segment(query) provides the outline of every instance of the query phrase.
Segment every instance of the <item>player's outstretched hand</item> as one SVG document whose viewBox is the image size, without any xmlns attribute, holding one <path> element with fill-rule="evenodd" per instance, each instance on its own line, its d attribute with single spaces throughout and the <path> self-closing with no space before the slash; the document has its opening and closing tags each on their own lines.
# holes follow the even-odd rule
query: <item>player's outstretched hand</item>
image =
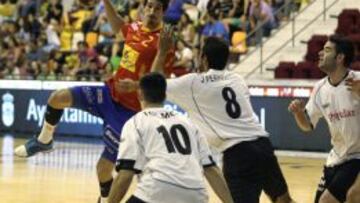
<svg viewBox="0 0 360 203">
<path fill-rule="evenodd" d="M 296 99 L 294 100 L 289 104 L 288 109 L 290 112 L 295 113 L 303 112 L 305 108 L 305 104 L 302 100 Z"/>
<path fill-rule="evenodd" d="M 116 82 L 116 91 L 120 93 L 124 93 L 136 91 L 138 88 L 138 82 L 131 79 L 125 78 L 127 79 L 121 79 Z"/>
<path fill-rule="evenodd" d="M 170 48 L 174 45 L 174 26 L 167 24 L 165 24 L 161 32 L 160 31 L 159 44 L 159 51 L 162 53 L 167 53 Z"/>
<path fill-rule="evenodd" d="M 345 85 L 346 85 L 348 90 L 355 93 L 359 96 L 360 96 L 360 80 L 355 80 L 352 78 L 345 80 Z"/>
</svg>

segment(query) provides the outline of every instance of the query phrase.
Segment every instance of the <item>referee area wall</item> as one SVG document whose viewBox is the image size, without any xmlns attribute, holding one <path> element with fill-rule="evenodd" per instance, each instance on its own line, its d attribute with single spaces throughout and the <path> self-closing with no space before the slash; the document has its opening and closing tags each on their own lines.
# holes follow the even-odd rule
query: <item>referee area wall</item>
<svg viewBox="0 0 360 203">
<path fill-rule="evenodd" d="M 290 102 L 296 98 L 301 98 L 306 101 L 311 92 L 311 86 L 307 85 L 297 86 L 274 86 L 254 84 L 249 86 L 253 107 L 262 124 L 270 134 L 270 138 L 276 149 L 285 150 L 327 152 L 330 148 L 329 132 L 325 122 L 321 120 L 314 131 L 310 133 L 301 132 L 296 125 L 294 118 L 287 109 Z M 1 111 L 0 131 L 7 132 L 33 134 L 38 133 L 43 122 L 47 99 L 51 92 L 56 89 L 80 85 L 104 85 L 100 82 L 73 82 L 51 81 L 33 81 L 11 80 L 0 80 Z M 97 137 L 101 136 L 102 128 L 102 120 L 85 112 L 75 109 L 66 109 L 57 130 L 59 134 Z M 169 102 L 165 106 L 183 112 L 181 108 Z"/>
</svg>

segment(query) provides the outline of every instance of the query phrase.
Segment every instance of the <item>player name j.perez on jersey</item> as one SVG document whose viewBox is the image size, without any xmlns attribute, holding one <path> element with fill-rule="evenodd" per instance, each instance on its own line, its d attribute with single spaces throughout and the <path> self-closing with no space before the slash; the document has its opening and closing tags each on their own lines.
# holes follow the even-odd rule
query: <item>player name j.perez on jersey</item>
<svg viewBox="0 0 360 203">
<path fill-rule="evenodd" d="M 202 83 L 215 82 L 221 80 L 225 80 L 226 78 L 225 76 L 221 75 L 206 75 L 202 77 L 201 82 Z"/>
</svg>

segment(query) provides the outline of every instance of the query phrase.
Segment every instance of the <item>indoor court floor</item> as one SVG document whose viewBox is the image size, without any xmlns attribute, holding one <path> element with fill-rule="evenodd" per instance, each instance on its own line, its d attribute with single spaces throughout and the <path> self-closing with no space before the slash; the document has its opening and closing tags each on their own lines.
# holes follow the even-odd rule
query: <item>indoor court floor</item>
<svg viewBox="0 0 360 203">
<path fill-rule="evenodd" d="M 25 142 L 25 139 L 14 138 L 12 135 L 1 135 L 0 138 L 0 202 L 13 203 L 95 203 L 99 194 L 95 169 L 95 164 L 102 150 L 101 140 L 91 138 L 75 139 L 71 138 L 58 140 L 55 144 L 55 151 L 45 154 L 38 154 L 37 156 L 27 159 L 18 158 L 13 156 L 13 150 L 15 146 Z M 312 158 L 292 157 L 280 155 L 279 160 L 282 168 L 289 185 L 290 191 L 297 203 L 312 203 L 316 188 L 321 175 L 324 158 Z M 216 203 L 220 202 L 210 190 L 210 203 Z M 271 203 L 263 194 L 261 199 L 261 203 Z"/>
</svg>

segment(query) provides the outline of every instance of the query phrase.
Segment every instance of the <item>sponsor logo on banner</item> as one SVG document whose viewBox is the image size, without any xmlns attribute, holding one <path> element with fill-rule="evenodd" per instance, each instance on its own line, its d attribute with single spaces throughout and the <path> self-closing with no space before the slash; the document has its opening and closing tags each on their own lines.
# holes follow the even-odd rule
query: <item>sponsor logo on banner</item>
<svg viewBox="0 0 360 203">
<path fill-rule="evenodd" d="M 9 93 L 5 93 L 2 97 L 2 120 L 3 124 L 7 127 L 11 127 L 13 125 L 15 116 L 14 101 L 14 97 L 13 95 Z"/>
<path fill-rule="evenodd" d="M 309 97 L 312 91 L 312 87 L 297 87 L 269 86 L 249 86 L 249 89 L 251 96 L 271 97 Z"/>
<path fill-rule="evenodd" d="M 61 122 L 71 124 L 103 124 L 103 120 L 101 118 L 94 116 L 87 112 L 78 109 L 70 108 L 66 108 L 60 121 Z M 41 126 L 44 120 L 44 117 L 46 109 L 46 105 L 43 105 L 37 104 L 34 98 L 31 98 L 29 101 L 26 116 L 26 120 L 28 121 L 32 121 L 36 122 L 39 127 Z"/>
</svg>

